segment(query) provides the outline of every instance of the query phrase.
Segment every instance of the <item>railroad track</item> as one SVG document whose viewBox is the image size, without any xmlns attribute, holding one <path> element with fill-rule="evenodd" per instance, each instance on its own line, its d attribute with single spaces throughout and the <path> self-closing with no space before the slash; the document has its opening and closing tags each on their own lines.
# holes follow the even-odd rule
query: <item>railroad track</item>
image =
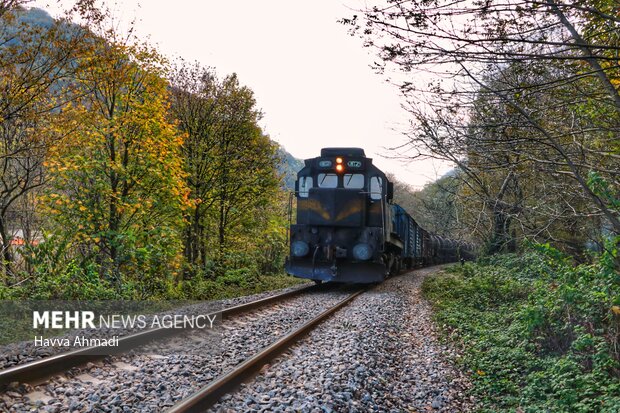
<svg viewBox="0 0 620 413">
<path fill-rule="evenodd" d="M 0 390 L 13 382 L 29 383 L 64 372 L 74 367 L 105 358 L 106 354 L 92 354 L 97 352 L 93 346 L 81 349 L 70 351 L 43 358 L 35 361 L 14 366 L 0 371 Z M 224 309 L 209 315 L 221 314 L 222 318 L 236 315 L 306 293 L 320 291 L 328 286 L 313 285 L 264 298 Z M 182 329 L 155 328 L 141 332 L 124 336 L 119 338 L 118 347 L 114 350 L 114 354 L 124 353 L 155 340 L 166 338 L 187 331 Z"/>
<path fill-rule="evenodd" d="M 350 287 L 346 290 L 332 288 L 328 285 L 306 287 L 228 308 L 218 312 L 224 318 L 239 314 L 242 320 L 255 318 L 257 314 L 279 313 L 283 309 L 297 306 L 297 312 L 303 314 L 306 310 L 313 315 L 319 313 L 311 318 L 296 318 L 283 324 L 285 329 L 290 329 L 290 333 L 273 335 L 268 340 L 264 340 L 218 373 L 207 380 L 187 389 L 201 389 L 193 394 L 187 391 L 183 394 L 189 396 L 176 405 L 170 404 L 158 407 L 160 409 L 172 406 L 171 412 L 201 411 L 216 403 L 222 396 L 233 391 L 242 382 L 250 378 L 264 366 L 267 362 L 283 352 L 319 324 L 366 290 L 357 289 L 352 294 Z M 43 379 L 55 376 L 72 368 L 98 359 L 102 359 L 107 356 L 87 354 L 89 349 L 83 349 L 60 354 L 0 371 L 0 389 L 9 387 L 10 383 L 41 383 Z M 123 337 L 119 342 L 119 348 L 123 353 L 148 343 L 156 343 L 164 336 L 162 331 L 149 331 Z M 328 309 L 324 306 L 318 308 L 299 306 L 296 296 L 300 296 L 302 304 L 314 295 L 311 301 L 333 303 L 335 294 L 338 301 Z M 164 333 L 179 333 L 187 330 L 168 330 Z M 232 324 L 239 323 L 239 319 L 235 318 Z M 324 299 L 329 295 L 333 296 L 328 301 Z M 322 294 L 317 296 L 313 292 Z"/>
<path fill-rule="evenodd" d="M 348 296 L 310 320 L 287 334 L 231 370 L 217 378 L 209 384 L 171 408 L 167 413 L 178 413 L 201 412 L 212 406 L 224 395 L 232 391 L 243 382 L 250 378 L 271 360 L 292 346 L 296 342 L 311 331 L 322 322 L 359 295 L 367 290 L 361 289 Z"/>
</svg>

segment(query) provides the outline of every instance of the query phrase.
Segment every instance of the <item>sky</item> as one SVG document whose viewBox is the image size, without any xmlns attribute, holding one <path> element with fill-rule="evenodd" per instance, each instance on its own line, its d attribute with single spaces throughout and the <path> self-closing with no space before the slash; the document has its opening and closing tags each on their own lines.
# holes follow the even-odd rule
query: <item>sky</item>
<svg viewBox="0 0 620 413">
<path fill-rule="evenodd" d="M 396 175 L 398 179 L 418 189 L 450 170 L 450 165 L 429 160 L 405 162 L 390 158 L 396 154 L 388 149 L 400 146 L 407 141 L 403 134 L 408 122 L 397 88 L 386 81 L 370 67 L 376 57 L 370 49 L 364 48 L 361 39 L 350 36 L 338 19 L 356 14 L 355 9 L 363 7 L 361 0 L 259 0 L 126 0 L 107 3 L 122 28 L 134 19 L 136 31 L 140 38 L 147 40 L 164 55 L 173 60 L 178 57 L 214 68 L 220 77 L 236 72 L 241 82 L 254 91 L 258 106 L 264 114 L 261 124 L 265 132 L 294 156 L 303 159 L 318 156 L 322 147 L 361 147 L 379 168 Z M 69 1 L 34 0 L 28 6 L 43 8 L 56 17 Z"/>
</svg>

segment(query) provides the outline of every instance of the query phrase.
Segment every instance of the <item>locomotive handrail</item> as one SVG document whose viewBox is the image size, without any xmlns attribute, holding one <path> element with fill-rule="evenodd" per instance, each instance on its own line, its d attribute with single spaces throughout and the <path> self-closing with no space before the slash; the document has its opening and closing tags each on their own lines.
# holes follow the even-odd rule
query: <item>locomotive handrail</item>
<svg viewBox="0 0 620 413">
<path fill-rule="evenodd" d="M 289 226 L 288 235 L 289 246 L 291 245 L 292 237 L 291 231 L 292 223 L 292 209 L 293 199 L 297 193 L 299 191 L 290 191 L 289 193 L 288 208 L 288 212 L 287 210 L 288 216 L 288 222 Z"/>
<path fill-rule="evenodd" d="M 384 240 L 386 236 L 387 238 L 386 228 L 386 224 L 387 218 L 384 205 L 387 201 L 387 197 L 382 194 L 381 203 L 382 223 L 382 228 Z M 385 248 L 382 249 L 385 251 Z"/>
</svg>

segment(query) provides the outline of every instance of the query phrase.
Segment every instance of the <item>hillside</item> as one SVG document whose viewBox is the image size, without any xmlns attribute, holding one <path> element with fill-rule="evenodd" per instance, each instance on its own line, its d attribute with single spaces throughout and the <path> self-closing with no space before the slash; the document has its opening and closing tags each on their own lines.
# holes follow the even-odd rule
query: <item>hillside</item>
<svg viewBox="0 0 620 413">
<path fill-rule="evenodd" d="M 304 164 L 303 160 L 298 159 L 294 157 L 289 153 L 282 147 L 280 145 L 278 152 L 279 157 L 281 158 L 281 162 L 278 170 L 283 176 L 283 180 L 285 189 L 290 190 L 294 190 L 295 183 L 296 177 L 298 171 L 303 168 Z"/>
</svg>

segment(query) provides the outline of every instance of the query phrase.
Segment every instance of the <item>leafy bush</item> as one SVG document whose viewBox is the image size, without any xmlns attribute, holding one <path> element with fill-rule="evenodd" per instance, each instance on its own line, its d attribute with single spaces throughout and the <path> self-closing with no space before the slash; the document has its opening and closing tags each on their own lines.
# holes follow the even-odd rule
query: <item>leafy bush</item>
<svg viewBox="0 0 620 413">
<path fill-rule="evenodd" d="M 301 283 L 301 280 L 281 273 L 277 274 L 260 275 L 250 255 L 241 253 L 234 255 L 230 254 L 228 258 L 234 258 L 237 266 L 223 267 L 218 271 L 222 274 L 215 277 L 218 272 L 213 264 L 189 280 L 180 280 L 173 277 L 176 257 L 170 257 L 161 244 L 127 250 L 126 265 L 122 267 L 122 281 L 120 285 L 102 273 L 100 264 L 96 263 L 92 257 L 84 256 L 75 256 L 71 251 L 71 246 L 63 238 L 55 236 L 45 236 L 43 241 L 22 251 L 30 272 L 22 274 L 22 279 L 18 285 L 10 286 L 0 285 L 0 299 L 26 299 L 97 300 L 113 299 L 164 300 L 202 299 L 207 300 L 228 298 L 257 293 L 287 287 Z"/>
<path fill-rule="evenodd" d="M 217 278 L 217 282 L 222 285 L 227 286 L 235 286 L 241 288 L 246 288 L 254 286 L 258 281 L 257 274 L 250 269 L 246 268 L 241 268 L 237 269 L 232 269 L 225 272 L 223 276 Z"/>
<path fill-rule="evenodd" d="M 613 256 L 602 255 L 596 264 L 573 266 L 569 259 L 547 245 L 536 245 L 523 255 L 508 254 L 486 257 L 478 262 L 449 268 L 447 274 L 428 278 L 423 285 L 423 293 L 434 305 L 436 318 L 446 333 L 462 350 L 462 366 L 471 372 L 474 384 L 473 392 L 480 400 L 483 411 L 620 412 L 620 276 L 613 269 Z M 612 248 L 605 254 L 616 254 Z"/>
<path fill-rule="evenodd" d="M 30 246 L 23 251 L 30 270 L 18 288 L 11 288 L 11 298 L 46 299 L 77 300 L 77 299 L 88 300 L 109 299 L 120 298 L 109 282 L 100 278 L 97 265 L 90 260 L 71 257 L 67 252 L 68 242 L 53 236 L 45 236 L 43 241 L 35 246 Z"/>
<path fill-rule="evenodd" d="M 20 251 L 26 262 L 19 284 L 12 286 L 0 286 L 0 299 L 21 299 L 25 298 L 38 299 L 82 300 L 128 299 L 176 299 L 183 295 L 179 293 L 173 275 L 178 265 L 176 258 L 166 248 L 167 237 L 160 243 L 154 243 L 145 247 L 133 247 L 123 251 L 123 264 L 120 269 L 121 283 L 116 282 L 104 269 L 102 265 L 86 248 L 83 254 L 76 254 L 74 245 L 66 238 L 61 235 L 44 234 L 42 241 L 35 245 L 28 246 Z"/>
</svg>

